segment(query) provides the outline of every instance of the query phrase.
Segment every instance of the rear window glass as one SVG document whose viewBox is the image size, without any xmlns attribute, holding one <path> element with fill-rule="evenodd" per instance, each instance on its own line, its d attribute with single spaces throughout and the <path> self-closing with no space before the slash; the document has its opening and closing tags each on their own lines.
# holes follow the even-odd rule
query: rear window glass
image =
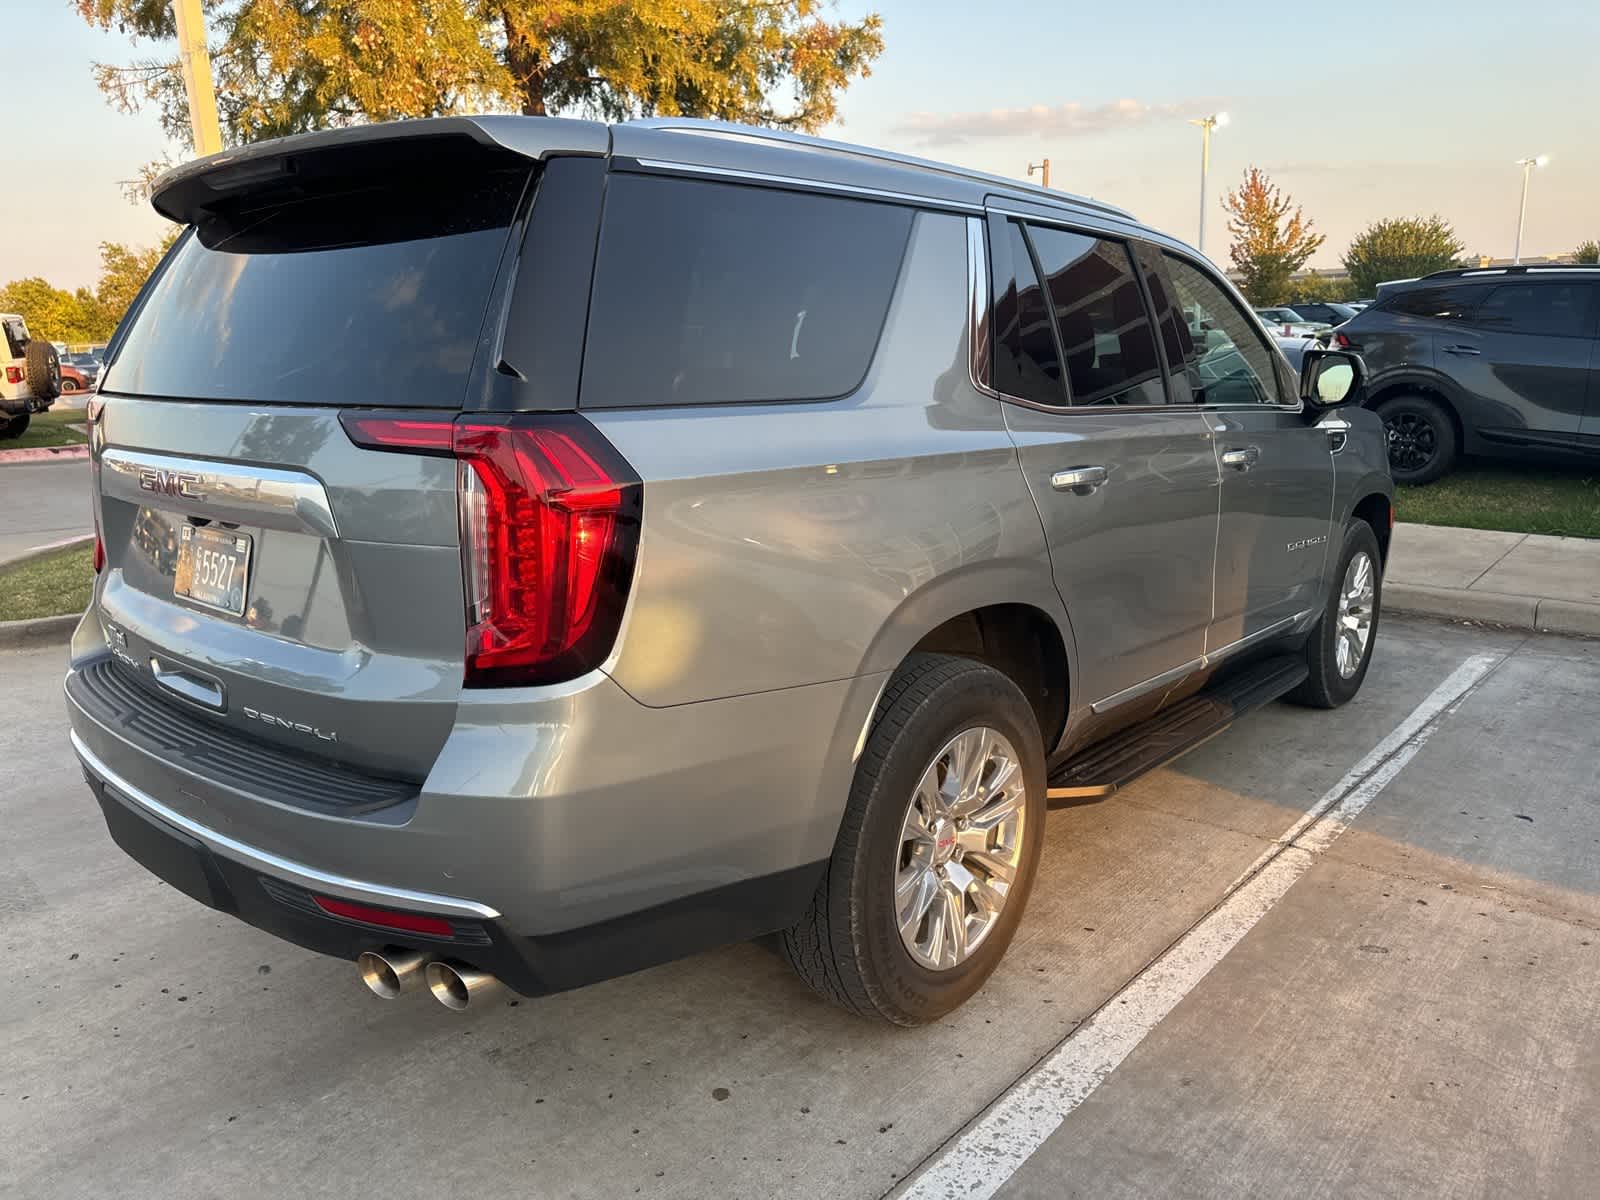
<svg viewBox="0 0 1600 1200">
<path fill-rule="evenodd" d="M 844 395 L 859 386 L 869 367 L 894 289 L 914 213 L 898 206 L 760 188 L 618 173 L 609 182 L 590 312 L 581 395 L 584 407 L 624 407 L 815 399 Z"/>
<path fill-rule="evenodd" d="M 209 217 L 179 243 L 132 325 L 106 381 L 106 390 L 144 396 L 300 404 L 381 404 L 387 407 L 457 407 L 462 401 L 495 273 L 527 172 L 515 169 L 435 179 L 422 170 L 398 182 Z"/>
<path fill-rule="evenodd" d="M 1009 221 L 1005 226 L 1004 242 L 997 246 L 994 258 L 996 272 L 1003 277 L 994 304 L 995 355 L 993 383 L 1001 393 L 1041 404 L 1060 407 L 1067 402 L 1061 379 L 1059 352 L 1042 289 L 1019 224 Z"/>
</svg>

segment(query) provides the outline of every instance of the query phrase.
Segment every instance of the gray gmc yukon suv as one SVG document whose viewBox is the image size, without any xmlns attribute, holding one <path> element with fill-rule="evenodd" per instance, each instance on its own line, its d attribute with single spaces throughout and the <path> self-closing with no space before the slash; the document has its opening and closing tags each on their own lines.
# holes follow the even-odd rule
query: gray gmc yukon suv
<svg viewBox="0 0 1600 1200">
<path fill-rule="evenodd" d="M 770 932 L 811 987 L 850 1010 L 904 1024 L 931 1020 L 974 993 L 1007 949 L 1034 880 L 1048 803 L 1098 799 L 1278 696 L 1330 708 L 1354 696 L 1370 661 L 1393 510 L 1382 426 L 1361 407 L 1358 357 L 1312 349 L 1299 379 L 1231 287 L 1196 253 L 1108 205 L 869 149 L 717 123 L 480 117 L 370 126 L 262 143 L 176 168 L 155 186 L 153 206 L 186 227 L 113 340 L 90 423 L 100 570 L 65 679 L 74 746 L 115 841 L 187 895 L 308 948 L 357 961 L 370 988 L 389 997 L 422 985 L 457 1009 L 502 985 L 536 996 Z"/>
</svg>

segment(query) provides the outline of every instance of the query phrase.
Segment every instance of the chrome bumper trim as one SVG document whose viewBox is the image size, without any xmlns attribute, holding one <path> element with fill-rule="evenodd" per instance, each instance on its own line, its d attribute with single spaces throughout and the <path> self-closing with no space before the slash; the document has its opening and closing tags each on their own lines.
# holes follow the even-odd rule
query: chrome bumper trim
<svg viewBox="0 0 1600 1200">
<path fill-rule="evenodd" d="M 493 908 L 472 901 L 367 882 L 324 872 L 243 843 L 185 817 L 120 777 L 87 747 L 76 731 L 71 732 L 71 744 L 85 767 L 123 798 L 141 807 L 151 816 L 188 834 L 214 851 L 272 876 L 347 899 L 425 910 L 439 914 L 488 920 L 498 919 L 501 914 Z"/>
</svg>

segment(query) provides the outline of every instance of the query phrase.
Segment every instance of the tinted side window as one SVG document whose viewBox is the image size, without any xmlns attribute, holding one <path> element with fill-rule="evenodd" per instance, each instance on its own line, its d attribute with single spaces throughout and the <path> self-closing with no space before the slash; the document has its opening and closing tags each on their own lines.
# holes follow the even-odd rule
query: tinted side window
<svg viewBox="0 0 1600 1200">
<path fill-rule="evenodd" d="M 1055 315 L 1073 405 L 1161 405 L 1167 398 L 1152 326 L 1126 245 L 1058 229 L 1030 226 L 1028 235 L 1035 247 L 1048 298 Z"/>
<path fill-rule="evenodd" d="M 1046 405 L 1061 406 L 1066 403 L 1055 336 L 1033 260 L 1019 225 L 1014 222 L 993 222 L 991 228 L 995 297 L 994 310 L 995 348 L 993 385 L 1002 393 Z"/>
<path fill-rule="evenodd" d="M 1189 387 L 1196 403 L 1215 404 L 1275 403 L 1279 400 L 1273 354 L 1264 341 L 1258 322 L 1233 301 L 1219 284 L 1187 261 L 1168 255 L 1167 264 L 1175 294 L 1182 309 L 1192 349 L 1184 365 Z"/>
<path fill-rule="evenodd" d="M 1484 284 L 1452 287 L 1425 287 L 1400 292 L 1380 302 L 1378 308 L 1400 314 L 1437 320 L 1461 320 L 1467 317 L 1489 290 Z"/>
<path fill-rule="evenodd" d="M 868 369 L 892 298 L 914 213 L 905 207 L 753 187 L 614 173 L 609 183 L 592 295 L 580 403 L 586 407 L 621 407 L 812 399 L 842 396 L 858 388 Z"/>
<path fill-rule="evenodd" d="M 1489 329 L 1511 332 L 1568 336 L 1587 336 L 1591 333 L 1590 306 L 1593 288 L 1585 283 L 1538 282 L 1499 285 L 1493 288 L 1474 313 L 1473 323 Z"/>
<path fill-rule="evenodd" d="M 1174 403 L 1194 403 L 1187 366 L 1196 356 L 1194 341 L 1169 273 L 1167 259 L 1156 246 L 1136 241 L 1133 245 L 1135 258 L 1143 275 L 1156 316 L 1157 325 L 1169 372 L 1169 388 Z"/>
</svg>

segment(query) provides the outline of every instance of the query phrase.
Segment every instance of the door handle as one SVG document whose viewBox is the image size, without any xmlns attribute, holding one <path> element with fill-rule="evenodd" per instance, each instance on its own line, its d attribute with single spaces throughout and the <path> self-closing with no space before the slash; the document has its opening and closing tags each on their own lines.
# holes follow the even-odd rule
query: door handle
<svg viewBox="0 0 1600 1200">
<path fill-rule="evenodd" d="M 1087 495 L 1106 482 L 1109 474 L 1105 466 L 1084 466 L 1058 471 L 1052 474 L 1050 481 L 1052 488 L 1058 491 L 1070 491 L 1079 495 Z"/>
<path fill-rule="evenodd" d="M 1449 354 L 1461 356 L 1477 356 L 1482 353 L 1478 348 L 1466 345 L 1455 345 L 1444 347 L 1444 352 Z"/>
<path fill-rule="evenodd" d="M 1221 458 L 1223 465 L 1239 471 L 1247 471 L 1259 461 L 1260 452 L 1258 447 L 1251 447 L 1229 449 L 1222 453 Z"/>
<path fill-rule="evenodd" d="M 1325 432 L 1329 440 L 1330 450 L 1334 453 L 1338 453 L 1343 450 L 1347 442 L 1348 434 L 1352 427 L 1351 421 L 1339 416 L 1328 416 L 1318 422 L 1317 427 Z"/>
<path fill-rule="evenodd" d="M 167 666 L 156 657 L 152 656 L 149 661 L 153 678 L 162 687 L 190 701 L 219 710 L 224 710 L 224 690 L 219 682 Z"/>
</svg>

